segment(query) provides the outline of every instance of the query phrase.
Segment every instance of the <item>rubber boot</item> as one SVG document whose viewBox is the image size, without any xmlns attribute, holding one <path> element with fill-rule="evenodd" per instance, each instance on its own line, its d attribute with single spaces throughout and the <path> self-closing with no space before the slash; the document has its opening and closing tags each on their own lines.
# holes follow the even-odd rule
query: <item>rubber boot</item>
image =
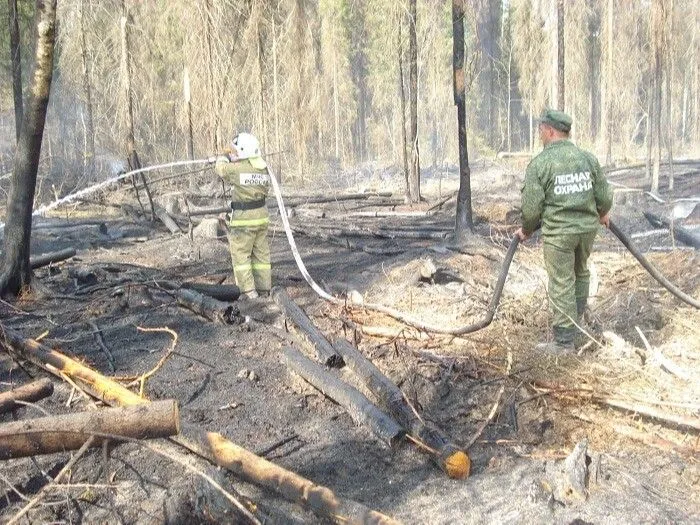
<svg viewBox="0 0 700 525">
<path fill-rule="evenodd" d="M 552 355 L 561 355 L 570 354 L 575 352 L 574 339 L 575 332 L 574 329 L 565 327 L 553 326 L 554 341 L 542 342 L 536 345 L 535 349 L 544 353 Z"/>
</svg>

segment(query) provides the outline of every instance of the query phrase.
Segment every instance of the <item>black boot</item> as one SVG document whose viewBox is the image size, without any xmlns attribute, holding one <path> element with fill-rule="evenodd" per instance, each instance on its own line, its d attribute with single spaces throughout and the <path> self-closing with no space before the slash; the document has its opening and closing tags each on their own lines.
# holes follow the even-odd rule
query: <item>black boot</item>
<svg viewBox="0 0 700 525">
<path fill-rule="evenodd" d="M 536 350 L 553 355 L 563 355 L 573 353 L 575 352 L 574 339 L 576 329 L 567 327 L 553 326 L 554 340 L 549 342 L 543 342 L 536 345 Z"/>
</svg>

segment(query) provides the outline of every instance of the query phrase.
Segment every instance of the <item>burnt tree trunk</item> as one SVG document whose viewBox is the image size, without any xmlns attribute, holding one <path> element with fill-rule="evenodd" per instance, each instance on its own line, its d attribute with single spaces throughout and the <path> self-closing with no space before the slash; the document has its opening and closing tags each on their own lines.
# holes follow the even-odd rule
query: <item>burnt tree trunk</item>
<svg viewBox="0 0 700 525">
<path fill-rule="evenodd" d="M 460 177 L 460 182 L 457 200 L 455 228 L 455 237 L 460 238 L 473 230 L 473 223 L 471 199 L 470 174 L 466 124 L 466 90 L 464 64 L 464 2 L 460 0 L 452 0 L 453 48 L 453 79 L 454 101 L 457 109 L 459 153 Z"/>
<path fill-rule="evenodd" d="M 422 448 L 429 451 L 431 459 L 452 478 L 461 479 L 469 475 L 470 467 L 470 460 L 467 454 L 456 445 L 439 429 L 424 422 L 407 402 L 400 389 L 385 376 L 351 344 L 342 339 L 338 339 L 334 345 L 347 364 L 379 401 L 382 408 L 386 409 L 413 438 L 420 443 Z"/>
<path fill-rule="evenodd" d="M 8 0 L 8 15 L 10 43 L 10 52 L 12 68 L 12 79 L 15 117 L 16 139 L 19 142 L 23 116 L 22 79 L 21 70 L 20 35 L 17 8 L 17 0 Z"/>
<path fill-rule="evenodd" d="M 31 267 L 29 262 L 32 212 L 39 160 L 53 70 L 56 11 L 56 0 L 36 0 L 36 47 L 35 62 L 31 77 L 32 81 L 26 112 L 23 116 L 23 123 L 16 150 L 10 190 L 7 205 L 7 216 L 3 249 L 4 256 L 0 273 L 0 295 L 17 294 L 24 287 L 29 286 L 31 279 Z"/>
<path fill-rule="evenodd" d="M 288 367 L 310 384 L 343 407 L 356 423 L 367 426 L 376 437 L 393 447 L 400 443 L 405 433 L 398 423 L 384 413 L 359 391 L 332 374 L 327 369 L 308 358 L 292 347 L 285 347 L 283 351 L 283 356 Z"/>
<path fill-rule="evenodd" d="M 276 287 L 272 291 L 272 296 L 274 300 L 283 311 L 286 317 L 296 326 L 301 330 L 303 337 L 316 352 L 318 360 L 327 366 L 334 367 L 339 367 L 343 365 L 343 361 L 331 344 L 326 339 L 313 324 L 305 313 L 289 296 L 284 288 Z"/>
<path fill-rule="evenodd" d="M 416 0 L 409 0 L 409 96 L 409 134 L 408 138 L 410 146 L 410 167 L 409 182 L 410 198 L 411 202 L 416 203 L 420 202 L 421 198 L 420 187 L 420 161 L 418 143 L 418 78 L 417 55 L 417 35 L 416 31 L 417 13 Z"/>
<path fill-rule="evenodd" d="M 39 268 L 54 263 L 66 260 L 76 255 L 76 249 L 71 247 L 54 252 L 50 252 L 35 256 L 30 258 L 30 265 L 32 269 Z"/>
</svg>

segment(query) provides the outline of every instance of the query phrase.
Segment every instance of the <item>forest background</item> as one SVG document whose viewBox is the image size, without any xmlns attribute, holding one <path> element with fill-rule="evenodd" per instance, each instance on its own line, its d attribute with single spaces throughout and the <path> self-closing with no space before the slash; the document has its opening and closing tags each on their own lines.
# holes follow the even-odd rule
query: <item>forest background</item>
<svg viewBox="0 0 700 525">
<path fill-rule="evenodd" d="M 457 127 L 452 68 L 453 2 L 433 0 L 119 0 L 59 0 L 58 5 L 58 42 L 37 194 L 40 201 L 57 197 L 120 170 L 126 161 L 125 130 L 128 118 L 125 79 L 130 78 L 135 141 L 143 165 L 220 153 L 237 131 L 255 132 L 273 164 L 284 172 L 286 183 L 311 184 L 321 175 L 336 174 L 362 166 L 405 169 L 404 152 L 411 156 L 411 111 L 415 111 L 421 172 L 454 169 L 458 161 Z M 472 157 L 492 157 L 502 151 L 534 151 L 539 147 L 534 120 L 544 107 L 562 107 L 574 117 L 573 139 L 580 145 L 597 152 L 603 164 L 648 160 L 650 183 L 654 161 L 697 153 L 700 137 L 700 0 L 476 0 L 463 3 L 465 36 L 465 82 L 468 138 Z M 0 177 L 7 178 L 12 166 L 15 133 L 9 32 L 1 31 L 0 46 Z M 0 20 L 7 21 L 13 2 L 17 2 L 23 84 L 27 84 L 33 52 L 33 0 L 9 0 L 0 4 Z M 122 16 L 129 26 L 129 62 L 123 61 Z M 411 76 L 412 28 L 415 32 L 416 76 Z"/>
</svg>

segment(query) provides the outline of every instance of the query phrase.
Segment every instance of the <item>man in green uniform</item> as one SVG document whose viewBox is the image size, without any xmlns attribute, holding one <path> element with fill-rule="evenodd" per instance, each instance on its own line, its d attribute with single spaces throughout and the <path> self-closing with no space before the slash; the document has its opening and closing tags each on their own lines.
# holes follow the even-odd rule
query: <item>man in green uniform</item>
<svg viewBox="0 0 700 525">
<path fill-rule="evenodd" d="M 215 170 L 218 175 L 233 187 L 228 235 L 235 280 L 242 293 L 249 297 L 268 296 L 271 288 L 271 275 L 270 252 L 267 236 L 269 217 L 265 202 L 269 191 L 270 177 L 266 163 L 260 156 L 259 142 L 252 134 L 240 133 L 232 141 L 232 153 L 217 158 Z"/>
<path fill-rule="evenodd" d="M 521 240 L 526 239 L 542 224 L 544 258 L 549 279 L 548 293 L 553 310 L 553 342 L 539 344 L 537 349 L 555 353 L 574 350 L 574 339 L 577 332 L 575 325 L 583 315 L 587 304 L 590 274 L 587 263 L 599 225 L 609 226 L 609 211 L 612 206 L 612 191 L 595 156 L 575 146 L 568 138 L 572 123 L 571 117 L 563 112 L 548 109 L 540 120 L 539 131 L 544 148 L 528 165 L 522 192 L 522 226 L 517 233 Z"/>
</svg>

